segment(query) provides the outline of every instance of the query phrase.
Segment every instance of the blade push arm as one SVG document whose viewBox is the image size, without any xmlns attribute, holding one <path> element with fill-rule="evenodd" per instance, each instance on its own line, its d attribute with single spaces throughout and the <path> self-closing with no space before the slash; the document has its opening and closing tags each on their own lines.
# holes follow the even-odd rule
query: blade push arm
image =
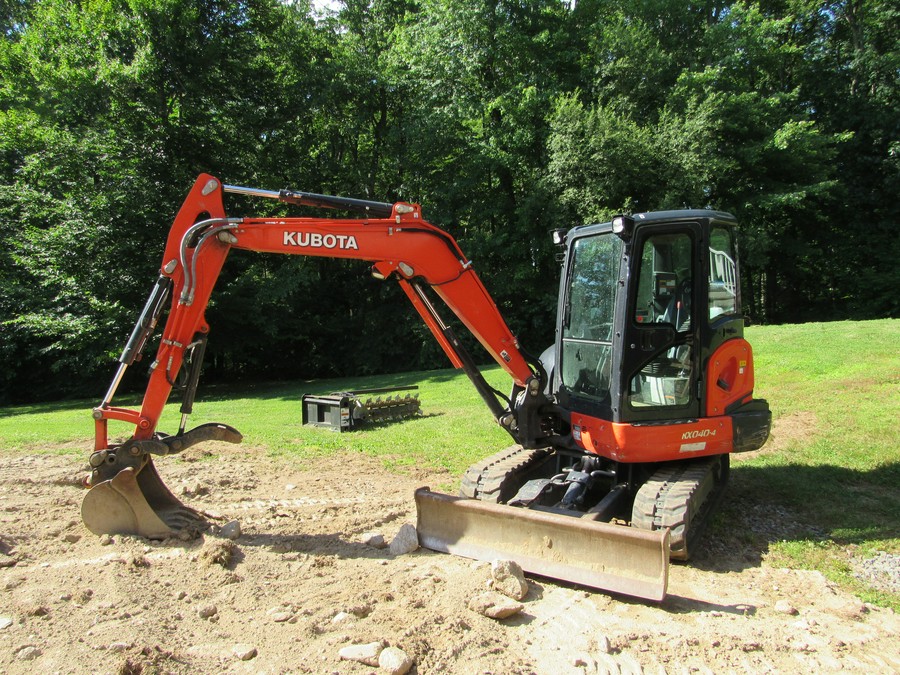
<svg viewBox="0 0 900 675">
<path fill-rule="evenodd" d="M 115 388 L 127 363 L 123 360 L 117 377 L 101 405 L 93 411 L 97 423 L 95 449 L 107 447 L 106 423 L 109 418 L 135 423 L 135 439 L 151 438 L 188 349 L 202 342 L 209 330 L 204 315 L 211 293 L 231 248 L 274 253 L 365 260 L 372 263 L 374 277 L 396 279 L 455 367 L 464 368 L 494 414 L 513 434 L 519 427 L 534 429 L 535 424 L 521 425 L 497 399 L 424 291 L 428 288 L 448 306 L 500 366 L 512 377 L 517 387 L 536 400 L 543 386 L 474 270 L 451 235 L 423 220 L 418 205 L 405 203 L 389 204 L 287 191 L 273 192 L 224 185 L 210 175 L 199 176 L 170 229 L 161 267 L 161 283 L 171 287 L 172 305 L 151 370 L 150 379 L 140 411 L 111 407 Z M 227 218 L 222 202 L 223 191 L 280 199 L 285 202 L 354 210 L 379 216 L 348 219 L 301 218 Z"/>
</svg>

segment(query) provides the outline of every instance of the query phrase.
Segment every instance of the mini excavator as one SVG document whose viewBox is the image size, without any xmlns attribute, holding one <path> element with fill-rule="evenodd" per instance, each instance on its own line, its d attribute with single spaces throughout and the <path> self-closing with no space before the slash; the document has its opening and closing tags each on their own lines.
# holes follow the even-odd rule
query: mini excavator
<svg viewBox="0 0 900 675">
<path fill-rule="evenodd" d="M 471 264 L 450 234 L 424 220 L 419 204 L 378 202 L 287 190 L 273 191 L 227 185 L 207 174 L 199 176 L 172 224 L 156 282 L 120 357 L 118 369 L 101 403 L 94 409 L 95 443 L 81 517 L 95 534 L 133 533 L 153 539 L 204 527 L 204 515 L 181 502 L 164 486 L 153 461 L 204 441 L 240 442 L 243 436 L 230 425 L 212 423 L 187 429 L 209 331 L 204 314 L 217 279 L 231 249 L 369 261 L 376 280 L 395 279 L 454 366 L 463 370 L 513 444 L 467 469 L 457 497 L 420 489 L 415 492 L 419 541 L 426 548 L 478 559 L 512 558 L 530 573 L 657 601 L 666 595 L 669 559 L 688 559 L 727 482 L 730 453 L 759 449 L 768 438 L 772 416 L 765 400 L 755 399 L 752 349 L 744 337 L 734 217 L 712 210 L 680 210 L 617 216 L 610 221 L 553 232 L 554 241 L 563 249 L 555 343 L 536 358 L 521 348 Z M 223 207 L 225 192 L 355 213 L 353 218 L 230 217 Z M 137 360 L 167 307 L 168 313 L 140 409 L 117 407 L 112 402 L 126 370 Z M 444 316 L 446 306 L 512 380 L 508 395 L 490 386 Z M 185 381 L 179 430 L 170 436 L 156 428 L 179 372 Z M 133 425 L 133 435 L 122 443 L 110 443 L 107 430 L 110 419 Z"/>
</svg>

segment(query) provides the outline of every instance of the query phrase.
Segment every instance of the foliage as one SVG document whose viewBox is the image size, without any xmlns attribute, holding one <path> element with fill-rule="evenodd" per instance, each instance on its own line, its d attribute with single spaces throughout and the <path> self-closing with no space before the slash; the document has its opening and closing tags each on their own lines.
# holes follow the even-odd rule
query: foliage
<svg viewBox="0 0 900 675">
<path fill-rule="evenodd" d="M 422 203 L 426 217 L 456 236 L 526 348 L 538 352 L 553 340 L 557 270 L 548 230 L 603 219 L 616 212 L 706 206 L 733 211 L 742 223 L 745 309 L 760 323 L 897 315 L 898 140 L 898 11 L 886 0 L 685 3 L 582 0 L 344 0 L 338 13 L 319 16 L 306 0 L 5 0 L 0 12 L 0 401 L 24 401 L 99 391 L 155 276 L 166 229 L 193 177 L 204 170 L 230 183 Z M 208 313 L 213 330 L 207 376 L 218 379 L 359 374 L 443 366 L 443 358 L 398 291 L 370 280 L 362 263 L 236 254 L 230 260 Z M 236 198 L 227 205 L 234 215 L 283 212 L 274 207 Z"/>
</svg>

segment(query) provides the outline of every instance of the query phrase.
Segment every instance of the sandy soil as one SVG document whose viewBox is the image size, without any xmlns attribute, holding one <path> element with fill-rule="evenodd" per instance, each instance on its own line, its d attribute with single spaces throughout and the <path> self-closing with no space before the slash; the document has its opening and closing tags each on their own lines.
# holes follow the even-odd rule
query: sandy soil
<svg viewBox="0 0 900 675">
<path fill-rule="evenodd" d="M 372 673 L 379 668 L 340 659 L 339 650 L 351 644 L 378 641 L 402 649 L 415 660 L 412 673 L 546 673 L 831 672 L 900 673 L 900 622 L 892 611 L 870 607 L 832 586 L 818 573 L 769 568 L 764 553 L 734 534 L 780 522 L 766 537 L 783 536 L 790 514 L 770 511 L 737 485 L 736 498 L 747 503 L 729 510 L 728 536 L 713 527 L 695 564 L 672 567 L 668 598 L 661 604 L 641 602 L 532 578 L 522 613 L 499 622 L 469 610 L 467 599 L 485 589 L 490 565 L 425 551 L 398 556 L 360 542 L 362 533 L 377 531 L 389 540 L 405 522 L 414 522 L 413 489 L 448 482 L 449 476 L 422 472 L 399 476 L 386 472 L 377 460 L 358 455 L 326 459 L 314 467 L 268 458 L 252 449 L 214 444 L 156 464 L 170 488 L 193 506 L 240 522 L 243 534 L 233 543 L 211 533 L 192 541 L 154 542 L 120 535 L 105 543 L 84 528 L 79 516 L 84 468 L 69 455 L 0 456 L 0 673 Z"/>
</svg>

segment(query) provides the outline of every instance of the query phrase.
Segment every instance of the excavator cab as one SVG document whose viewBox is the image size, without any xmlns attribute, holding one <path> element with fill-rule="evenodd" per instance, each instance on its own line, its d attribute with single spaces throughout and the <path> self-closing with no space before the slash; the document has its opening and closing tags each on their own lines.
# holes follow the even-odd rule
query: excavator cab
<svg viewBox="0 0 900 675">
<path fill-rule="evenodd" d="M 742 339 L 744 321 L 741 311 L 736 247 L 733 232 L 736 223 L 730 214 L 700 210 L 640 214 L 632 218 L 619 217 L 626 223 L 616 229 L 613 223 L 576 228 L 569 233 L 561 286 L 553 390 L 561 406 L 568 411 L 615 423 L 644 423 L 696 419 L 709 415 L 707 390 L 708 376 L 704 371 L 712 354 L 728 340 Z M 640 448 L 628 454 L 636 461 L 653 461 L 657 454 Z M 750 395 L 752 381 L 746 380 L 742 393 Z M 744 365 L 744 375 L 751 376 L 749 357 Z"/>
</svg>

